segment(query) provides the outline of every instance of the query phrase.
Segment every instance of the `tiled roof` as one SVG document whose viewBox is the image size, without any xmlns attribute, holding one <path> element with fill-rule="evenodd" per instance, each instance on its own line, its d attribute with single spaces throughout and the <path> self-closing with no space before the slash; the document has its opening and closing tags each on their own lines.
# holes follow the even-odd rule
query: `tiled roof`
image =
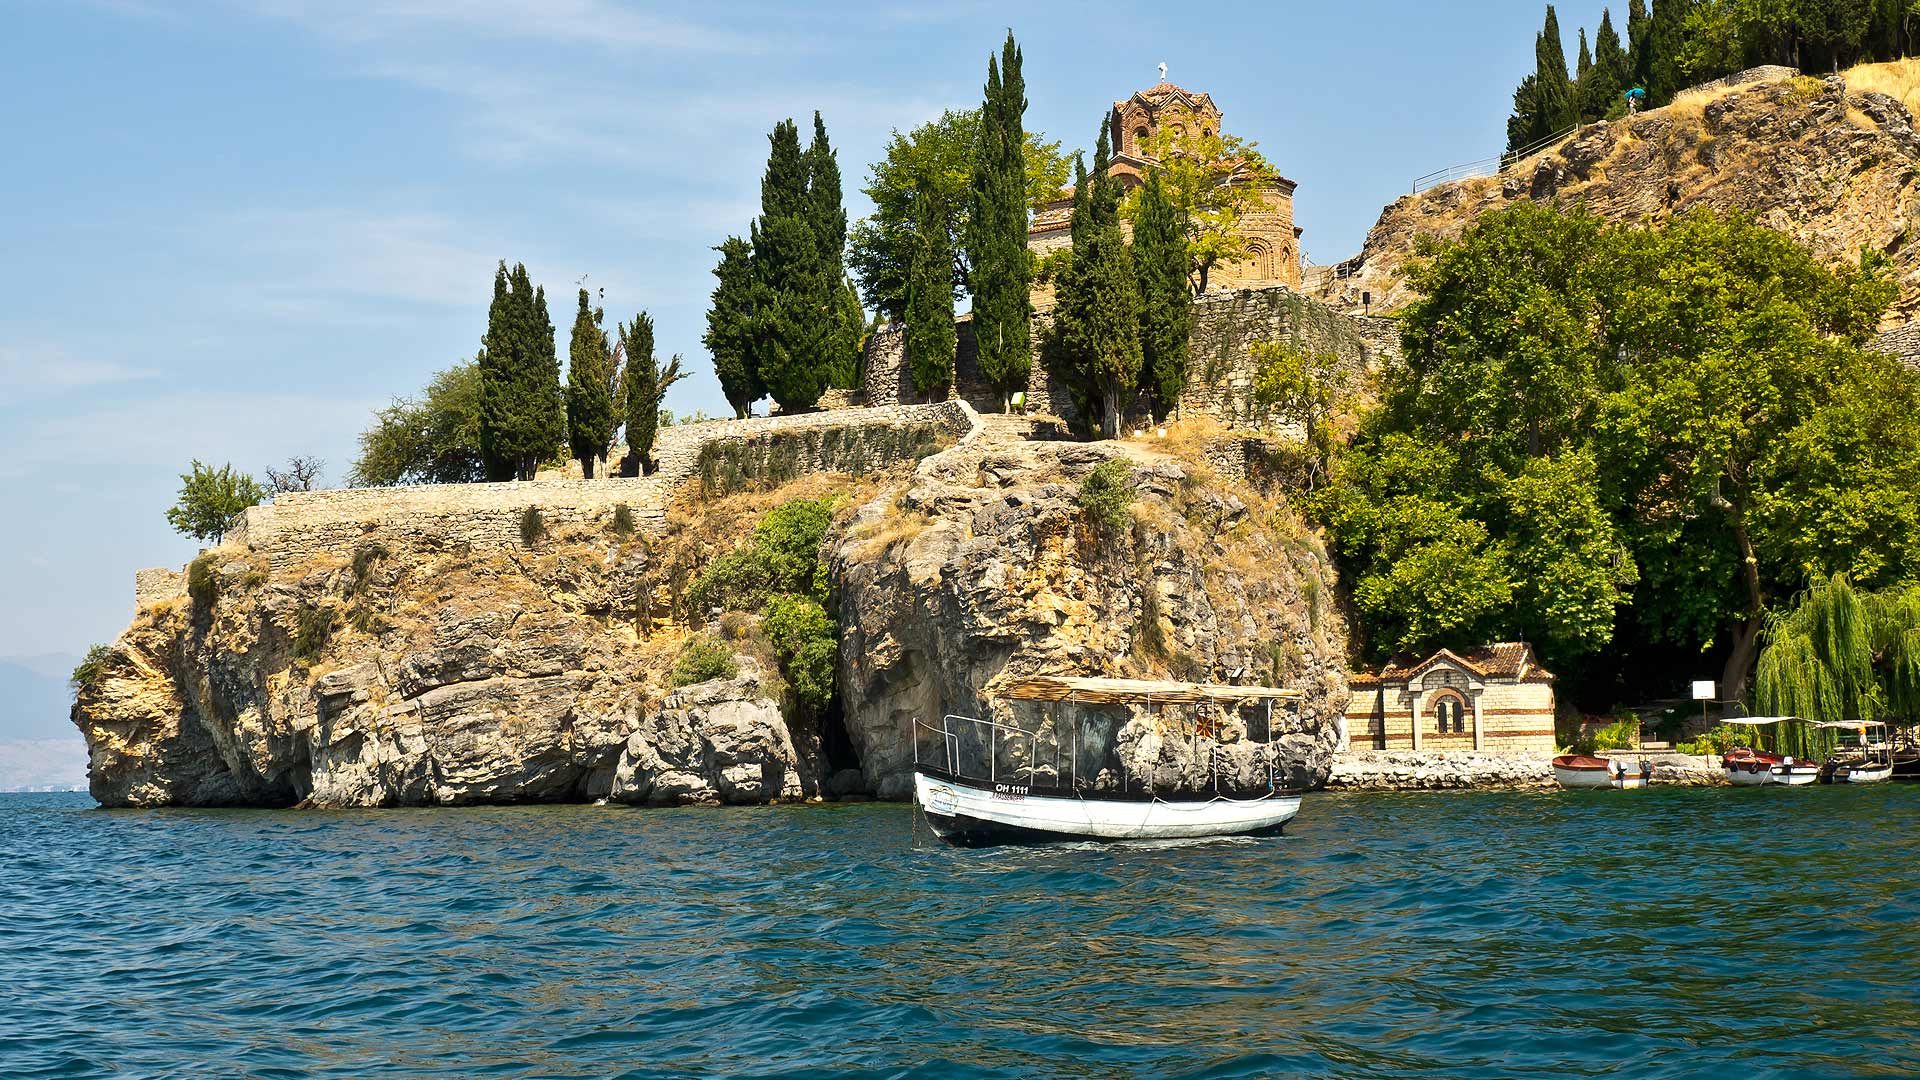
<svg viewBox="0 0 1920 1080">
<path fill-rule="evenodd" d="M 1503 679 L 1527 682 L 1552 682 L 1556 677 L 1534 661 L 1531 647 L 1523 642 L 1504 642 L 1482 647 L 1463 654 L 1443 649 L 1423 659 L 1408 657 L 1396 658 L 1377 674 L 1364 674 L 1350 678 L 1350 685 L 1363 686 L 1406 682 L 1441 661 L 1450 661 L 1484 679 Z"/>
<path fill-rule="evenodd" d="M 1169 82 L 1163 81 L 1145 90 L 1138 91 L 1132 96 L 1141 98 L 1156 107 L 1177 96 L 1184 99 L 1196 107 L 1205 108 L 1213 108 L 1210 96 L 1203 92 L 1192 92 Z M 1119 107 L 1124 105 L 1125 101 L 1116 101 L 1114 106 Z"/>
</svg>

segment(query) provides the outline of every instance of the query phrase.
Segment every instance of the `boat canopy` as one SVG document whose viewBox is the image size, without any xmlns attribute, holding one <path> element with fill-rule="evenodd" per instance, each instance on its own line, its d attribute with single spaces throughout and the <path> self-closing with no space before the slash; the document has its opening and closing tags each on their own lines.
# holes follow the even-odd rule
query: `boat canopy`
<svg viewBox="0 0 1920 1080">
<path fill-rule="evenodd" d="M 1081 702 L 1095 704 L 1199 704 L 1209 702 L 1271 701 L 1299 698 L 1302 691 L 1283 688 L 1091 677 L 1025 675 L 999 678 L 985 688 L 986 696 L 1012 701 Z"/>
<path fill-rule="evenodd" d="M 1810 726 L 1822 728 L 1856 730 L 1872 727 L 1884 727 L 1888 726 L 1887 722 L 1876 720 L 1862 721 L 1840 721 L 1818 722 L 1809 721 Z"/>
<path fill-rule="evenodd" d="M 1752 726 L 1761 726 L 1784 722 L 1808 722 L 1797 716 L 1773 716 L 1769 717 L 1730 717 L 1722 718 L 1720 722 L 1728 724 Z"/>
</svg>

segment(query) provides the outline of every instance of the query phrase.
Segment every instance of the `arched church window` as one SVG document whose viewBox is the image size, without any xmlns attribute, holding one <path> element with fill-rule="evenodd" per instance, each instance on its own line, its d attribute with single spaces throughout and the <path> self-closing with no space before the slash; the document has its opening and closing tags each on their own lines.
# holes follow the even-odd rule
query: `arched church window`
<svg viewBox="0 0 1920 1080">
<path fill-rule="evenodd" d="M 1136 151 L 1145 146 L 1149 137 L 1149 133 L 1147 127 L 1143 126 L 1136 127 L 1133 133 L 1134 143 L 1134 148 Z"/>
<path fill-rule="evenodd" d="M 1455 733 L 1464 733 L 1466 729 L 1466 702 L 1456 693 L 1445 693 L 1438 697 L 1433 705 L 1437 731 L 1442 734 Z"/>
</svg>

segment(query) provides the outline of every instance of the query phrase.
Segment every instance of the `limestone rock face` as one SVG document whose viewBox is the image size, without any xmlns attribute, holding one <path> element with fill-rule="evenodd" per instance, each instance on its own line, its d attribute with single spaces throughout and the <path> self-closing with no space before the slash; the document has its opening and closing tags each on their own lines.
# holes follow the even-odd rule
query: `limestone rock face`
<svg viewBox="0 0 1920 1080">
<path fill-rule="evenodd" d="M 292 575 L 269 577 L 256 554 L 220 549 L 212 557 L 217 596 L 147 606 L 114 645 L 104 674 L 81 692 L 72 717 L 89 740 L 91 793 L 104 805 L 392 806 L 606 799 L 639 803 L 760 803 L 819 795 L 826 768 L 817 724 L 788 720 L 758 663 L 738 656 L 739 675 L 670 691 L 663 682 L 686 629 L 668 626 L 643 638 L 626 612 L 644 590 L 647 561 L 633 546 L 598 537 L 536 553 L 383 548 L 352 566 L 313 561 Z"/>
<path fill-rule="evenodd" d="M 1314 294 L 1341 310 L 1358 309 L 1362 292 L 1369 292 L 1375 311 L 1400 309 L 1414 298 L 1406 282 L 1407 264 L 1420 237 L 1455 238 L 1481 214 L 1523 199 L 1584 206 L 1620 223 L 1664 219 L 1697 207 L 1745 211 L 1831 259 L 1853 261 L 1864 247 L 1889 256 L 1902 291 L 1886 321 L 1893 327 L 1920 317 L 1920 245 L 1910 242 L 1920 215 L 1920 142 L 1910 110 L 1887 94 L 1850 90 L 1845 77 L 1757 82 L 1690 96 L 1670 106 L 1618 121 L 1591 125 L 1538 157 L 1514 164 L 1499 176 L 1458 181 L 1399 199 L 1387 207 L 1369 233 L 1352 275 L 1320 282 Z"/>
<path fill-rule="evenodd" d="M 946 713 L 1011 722 L 1038 733 L 1036 740 L 1008 739 L 992 750 L 1002 767 L 1032 766 L 1043 779 L 1071 770 L 1103 789 L 1152 779 L 1160 790 L 1225 790 L 1318 785 L 1326 776 L 1347 694 L 1344 632 L 1333 604 L 1332 571 L 1318 543 L 1284 504 L 1254 506 L 1171 455 L 1105 445 L 988 442 L 955 448 L 922 464 L 910 488 L 865 505 L 831 555 L 842 606 L 841 672 L 847 727 L 870 786 L 884 797 L 902 797 L 910 789 L 916 720 L 937 726 Z M 1297 708 L 1275 710 L 1269 753 L 1264 710 L 1215 716 L 1219 742 L 1191 739 L 1192 714 L 1135 708 L 1014 705 L 993 698 L 988 685 L 1004 673 L 1071 674 L 1284 684 L 1304 691 Z M 1102 528 L 1076 502 L 1082 478 L 1112 455 L 1128 456 L 1137 493 L 1121 529 Z M 922 732 L 921 752 L 941 752 Z"/>
</svg>

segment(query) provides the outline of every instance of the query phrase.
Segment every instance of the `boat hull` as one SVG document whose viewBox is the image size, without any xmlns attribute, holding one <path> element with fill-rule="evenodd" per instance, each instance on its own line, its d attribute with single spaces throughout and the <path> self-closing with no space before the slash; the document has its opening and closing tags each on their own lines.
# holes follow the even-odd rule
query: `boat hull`
<svg viewBox="0 0 1920 1080">
<path fill-rule="evenodd" d="M 1835 768 L 1831 775 L 1831 782 L 1836 783 L 1859 784 L 1885 782 L 1891 778 L 1893 766 L 1887 763 L 1860 765 L 1845 765 Z"/>
<path fill-rule="evenodd" d="M 939 771 L 922 769 L 915 773 L 916 799 L 937 837 L 959 847 L 1070 842 L 1185 839 L 1225 836 L 1276 834 L 1297 815 L 1301 801 L 1298 794 L 1284 792 L 1253 800 L 1224 799 L 1173 801 L 1150 799 L 1092 799 L 1066 794 L 1043 794 L 1020 784 L 992 784 L 956 778 Z"/>
<path fill-rule="evenodd" d="M 1621 762 L 1574 755 L 1564 755 L 1553 760 L 1553 769 L 1557 784 L 1566 789 L 1612 789 L 1632 790 L 1647 787 L 1649 770 L 1638 766 L 1630 767 Z"/>
</svg>

